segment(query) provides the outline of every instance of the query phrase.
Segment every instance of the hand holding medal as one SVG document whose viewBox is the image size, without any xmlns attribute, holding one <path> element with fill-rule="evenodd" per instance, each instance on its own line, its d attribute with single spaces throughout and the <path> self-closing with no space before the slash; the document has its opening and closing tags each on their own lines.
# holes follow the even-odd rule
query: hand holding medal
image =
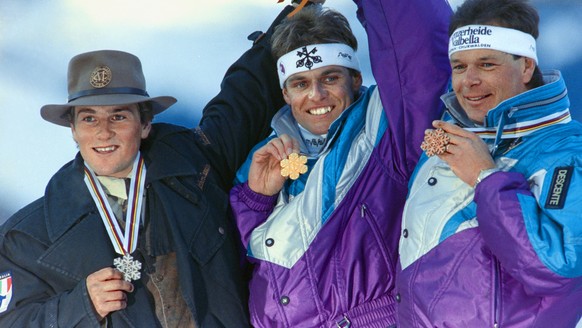
<svg viewBox="0 0 582 328">
<path fill-rule="evenodd" d="M 303 173 L 307 172 L 306 162 L 308 158 L 299 155 L 300 149 L 299 144 L 296 139 L 292 138 L 285 133 L 272 139 L 254 152 L 248 175 L 248 186 L 253 192 L 268 196 L 272 196 L 278 194 L 284 186 L 287 178 L 296 179 Z"/>
</svg>

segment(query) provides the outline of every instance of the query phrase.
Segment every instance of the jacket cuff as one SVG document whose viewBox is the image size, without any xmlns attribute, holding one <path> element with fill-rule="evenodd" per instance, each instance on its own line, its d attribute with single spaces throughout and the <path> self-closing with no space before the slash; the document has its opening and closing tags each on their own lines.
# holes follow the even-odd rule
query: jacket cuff
<svg viewBox="0 0 582 328">
<path fill-rule="evenodd" d="M 62 297 L 60 298 L 58 306 L 59 309 L 58 314 L 58 319 L 59 323 L 66 323 L 72 326 L 94 327 L 98 328 L 101 326 L 98 320 L 86 286 L 86 280 L 81 280 L 75 287 L 75 288 L 68 293 L 64 293 Z"/>
<path fill-rule="evenodd" d="M 268 196 L 260 194 L 255 192 L 248 186 L 248 182 L 245 182 L 242 186 L 242 188 L 239 194 L 240 199 L 252 210 L 260 212 L 267 212 L 272 210 L 275 205 L 278 195 Z"/>
</svg>

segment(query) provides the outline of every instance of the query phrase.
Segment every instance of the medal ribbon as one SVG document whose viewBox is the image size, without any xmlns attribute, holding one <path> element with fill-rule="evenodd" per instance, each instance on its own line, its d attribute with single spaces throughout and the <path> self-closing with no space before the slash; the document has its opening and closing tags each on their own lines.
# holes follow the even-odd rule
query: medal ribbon
<svg viewBox="0 0 582 328">
<path fill-rule="evenodd" d="M 509 139 L 522 137 L 549 126 L 556 124 L 564 124 L 571 121 L 571 116 L 569 111 L 567 108 L 566 110 L 549 115 L 538 119 L 511 124 L 504 126 L 501 138 L 504 139 Z M 496 138 L 497 128 L 492 127 L 488 128 L 468 128 L 465 130 L 471 131 L 477 134 L 482 138 L 487 139 L 492 139 Z"/>
<path fill-rule="evenodd" d="M 121 230 L 108 201 L 106 194 L 97 179 L 92 169 L 85 162 L 85 176 L 84 180 L 97 207 L 110 239 L 116 252 L 122 255 L 130 254 L 136 249 L 137 244 L 143 199 L 142 197 L 145 184 L 146 168 L 140 153 L 138 153 L 134 162 L 128 199 L 128 207 L 126 213 L 125 234 Z"/>
</svg>

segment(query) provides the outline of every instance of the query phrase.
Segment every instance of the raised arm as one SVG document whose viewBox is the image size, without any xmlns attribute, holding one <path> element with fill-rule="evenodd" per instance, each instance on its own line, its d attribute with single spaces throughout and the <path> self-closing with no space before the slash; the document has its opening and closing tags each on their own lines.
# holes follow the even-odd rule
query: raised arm
<svg viewBox="0 0 582 328">
<path fill-rule="evenodd" d="M 407 176 L 411 173 L 421 153 L 420 146 L 426 128 L 430 128 L 432 120 L 440 117 L 443 107 L 439 98 L 446 90 L 450 74 L 450 66 L 447 54 L 448 38 L 448 24 L 452 11 L 446 0 L 353 0 L 358 6 L 358 16 L 368 35 L 370 57 L 373 74 L 378 86 L 385 112 L 387 116 L 392 147 L 396 147 L 396 156 L 401 156 L 399 162 L 406 163 Z"/>
<path fill-rule="evenodd" d="M 240 57 L 227 71 L 221 85 L 221 90 L 217 96 L 208 103 L 204 110 L 198 131 L 202 135 L 202 139 L 206 144 L 210 161 L 221 176 L 225 185 L 228 186 L 232 183 L 236 170 L 241 166 L 252 147 L 269 134 L 271 119 L 275 112 L 285 104 L 279 86 L 276 68 L 276 62 L 273 58 L 270 51 L 270 40 L 274 27 L 290 12 L 295 8 L 287 6 L 274 21 L 270 28 L 255 41 L 253 46 Z"/>
</svg>

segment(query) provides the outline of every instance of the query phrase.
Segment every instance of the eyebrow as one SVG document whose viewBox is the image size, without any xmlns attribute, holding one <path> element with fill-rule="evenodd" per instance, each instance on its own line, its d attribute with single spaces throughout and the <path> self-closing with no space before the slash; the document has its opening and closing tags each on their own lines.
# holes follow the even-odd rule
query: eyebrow
<svg viewBox="0 0 582 328">
<path fill-rule="evenodd" d="M 330 74 L 343 73 L 342 68 L 338 67 L 335 67 L 324 70 L 321 74 L 320 77 L 330 75 Z M 295 81 L 302 80 L 306 79 L 306 77 L 300 73 L 299 73 L 294 76 L 290 77 L 287 81 L 289 83 L 291 83 Z"/>
<path fill-rule="evenodd" d="M 485 55 L 478 58 L 476 59 L 479 61 L 500 60 L 501 58 L 500 56 L 490 55 Z M 452 63 L 463 62 L 463 60 L 457 59 L 450 59 L 451 64 Z M 511 54 L 507 54 L 510 55 L 511 57 Z"/>
<path fill-rule="evenodd" d="M 77 113 L 77 114 L 86 113 L 91 114 L 95 114 L 97 111 L 89 107 L 81 107 Z M 113 109 L 112 113 L 127 112 L 131 112 L 131 108 L 126 106 L 122 107 L 120 107 Z"/>
</svg>

